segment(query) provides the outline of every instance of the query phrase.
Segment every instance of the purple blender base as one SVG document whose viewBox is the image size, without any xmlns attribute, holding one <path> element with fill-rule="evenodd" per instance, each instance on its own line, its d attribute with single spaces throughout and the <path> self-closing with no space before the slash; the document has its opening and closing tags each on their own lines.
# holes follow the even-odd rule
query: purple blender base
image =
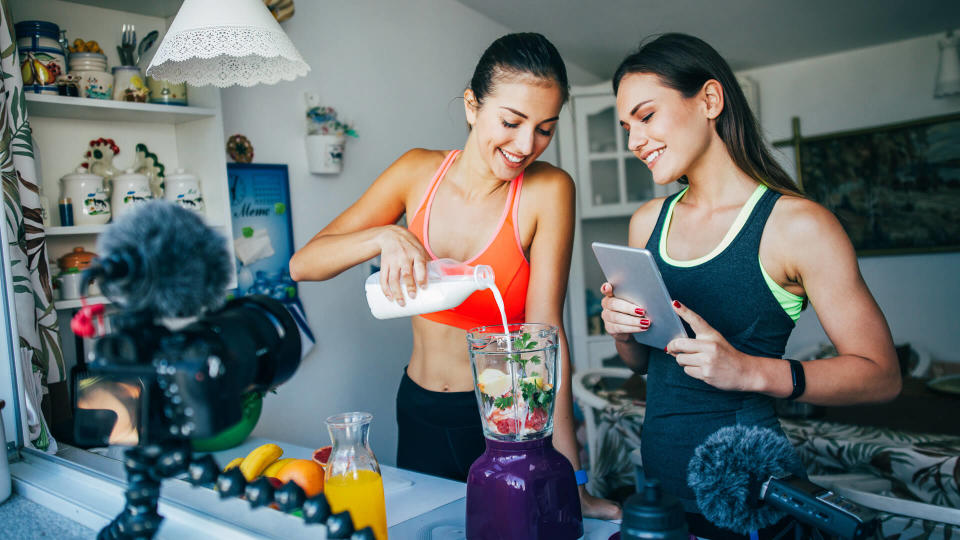
<svg viewBox="0 0 960 540">
<path fill-rule="evenodd" d="M 552 435 L 542 439 L 518 442 L 506 442 L 486 439 L 486 450 L 471 466 L 467 481 L 466 510 L 466 536 L 468 540 L 563 540 L 579 538 L 584 535 L 578 490 L 572 466 L 564 456 L 555 450 L 552 444 Z"/>
</svg>

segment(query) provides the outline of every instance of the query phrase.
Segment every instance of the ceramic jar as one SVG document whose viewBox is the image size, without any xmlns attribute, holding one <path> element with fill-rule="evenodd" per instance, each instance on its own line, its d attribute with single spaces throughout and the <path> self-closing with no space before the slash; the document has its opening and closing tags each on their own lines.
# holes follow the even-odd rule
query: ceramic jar
<svg viewBox="0 0 960 540">
<path fill-rule="evenodd" d="M 177 169 L 173 175 L 166 176 L 164 179 L 164 198 L 169 201 L 200 214 L 204 213 L 204 203 L 200 190 L 198 178 L 192 174 L 184 172 L 184 169 Z"/>
<path fill-rule="evenodd" d="M 141 73 L 139 67 L 135 66 L 116 66 L 112 68 L 113 78 L 113 99 L 120 101 L 137 102 L 146 103 L 149 94 L 149 90 L 145 84 Z"/>
<path fill-rule="evenodd" d="M 127 169 L 124 173 L 117 176 L 113 179 L 113 185 L 112 206 L 115 218 L 118 218 L 130 211 L 134 205 L 150 200 L 153 198 L 150 188 L 148 176 L 138 173 L 133 169 Z"/>
<path fill-rule="evenodd" d="M 69 66 L 70 72 L 79 72 L 90 71 L 107 72 L 107 59 L 105 55 L 101 53 L 87 52 L 78 52 L 76 53 L 71 53 L 69 59 Z"/>
<path fill-rule="evenodd" d="M 66 73 L 65 55 L 59 40 L 60 29 L 56 24 L 45 21 L 30 20 L 16 23 L 15 28 L 21 73 L 25 92 L 30 92 L 57 95 L 56 79 L 60 75 Z"/>
<path fill-rule="evenodd" d="M 60 300 L 68 300 L 77 299 L 82 297 L 80 287 L 82 279 L 82 274 L 79 269 L 72 267 L 60 273 L 57 277 L 57 283 L 60 293 Z"/>
<path fill-rule="evenodd" d="M 107 100 L 112 99 L 113 93 L 113 75 L 107 72 L 86 71 L 74 73 L 80 77 L 80 96 L 94 99 L 103 99 Z"/>
<path fill-rule="evenodd" d="M 62 271 L 66 271 L 71 268 L 75 268 L 81 271 L 89 267 L 96 256 L 96 254 L 87 251 L 81 246 L 77 246 L 70 252 L 57 259 L 57 265 Z"/>
<path fill-rule="evenodd" d="M 147 77 L 147 82 L 150 94 L 149 102 L 159 104 L 182 105 L 187 105 L 187 87 L 185 82 L 176 83 L 155 79 L 151 77 Z"/>
<path fill-rule="evenodd" d="M 79 80 L 79 89 L 81 97 L 85 97 L 97 99 L 113 99 L 113 75 L 107 71 L 107 63 L 106 56 L 101 53 L 84 52 L 82 53 L 71 53 L 69 61 L 70 73 L 76 76 Z"/>
<path fill-rule="evenodd" d="M 61 199 L 71 198 L 74 225 L 95 225 L 108 223 L 111 216 L 111 209 L 104 186 L 103 177 L 89 173 L 84 167 L 79 167 L 72 173 L 68 174 L 61 178 Z"/>
</svg>

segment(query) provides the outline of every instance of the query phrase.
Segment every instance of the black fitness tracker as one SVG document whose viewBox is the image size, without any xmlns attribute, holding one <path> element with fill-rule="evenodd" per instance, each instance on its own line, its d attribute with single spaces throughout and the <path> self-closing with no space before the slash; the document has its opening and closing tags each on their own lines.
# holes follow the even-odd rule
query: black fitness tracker
<svg viewBox="0 0 960 540">
<path fill-rule="evenodd" d="M 805 374 L 802 362 L 792 359 L 784 359 L 789 362 L 791 370 L 793 389 L 792 393 L 785 399 L 789 400 L 794 400 L 800 397 L 805 392 Z"/>
</svg>

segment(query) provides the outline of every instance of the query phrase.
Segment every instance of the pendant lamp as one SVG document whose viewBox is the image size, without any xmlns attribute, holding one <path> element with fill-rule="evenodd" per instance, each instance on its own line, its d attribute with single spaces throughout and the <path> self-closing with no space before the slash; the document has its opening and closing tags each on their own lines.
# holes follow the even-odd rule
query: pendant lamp
<svg viewBox="0 0 960 540">
<path fill-rule="evenodd" d="M 262 0 L 185 0 L 162 41 L 146 72 L 150 77 L 175 83 L 184 81 L 193 86 L 213 85 L 221 88 L 237 85 L 247 87 L 262 83 L 274 84 L 281 80 L 291 80 L 305 75 L 310 69 Z"/>
</svg>

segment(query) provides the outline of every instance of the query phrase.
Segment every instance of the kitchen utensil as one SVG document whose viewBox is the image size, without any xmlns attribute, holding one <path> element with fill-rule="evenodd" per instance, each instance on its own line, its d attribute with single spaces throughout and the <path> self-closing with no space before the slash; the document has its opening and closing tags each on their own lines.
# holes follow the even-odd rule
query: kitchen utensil
<svg viewBox="0 0 960 540">
<path fill-rule="evenodd" d="M 138 64 L 145 54 L 155 42 L 159 35 L 158 31 L 154 30 L 145 35 L 137 47 L 137 52 L 135 60 L 135 63 Z"/>
<path fill-rule="evenodd" d="M 189 209 L 202 215 L 204 211 L 204 205 L 203 198 L 200 191 L 199 180 L 195 175 L 185 172 L 184 169 L 177 169 L 174 174 L 164 177 L 164 198 L 169 201 Z"/>
<path fill-rule="evenodd" d="M 362 412 L 350 412 L 327 417 L 326 422 L 332 442 L 332 449 L 325 471 L 324 490 L 333 514 L 349 510 L 355 530 L 371 527 L 377 540 L 387 539 L 387 527 L 383 483 L 378 462 L 369 445 L 369 429 L 373 414 Z"/>
<path fill-rule="evenodd" d="M 578 489 L 573 468 L 568 460 L 554 449 L 552 442 L 554 404 L 561 377 L 557 370 L 558 327 L 540 324 L 514 324 L 508 326 L 508 333 L 499 325 L 474 328 L 466 335 L 487 451 L 471 465 L 467 480 L 466 509 L 466 537 L 473 539 L 519 540 L 531 538 L 576 539 L 584 534 Z"/>
<path fill-rule="evenodd" d="M 104 186 L 103 178 L 95 174 L 88 173 L 84 167 L 79 167 L 72 173 L 68 174 L 61 178 L 61 199 L 70 199 L 73 211 L 73 225 L 97 225 L 107 223 L 111 216 L 111 209 Z M 61 226 L 66 225 L 61 222 Z"/>
<path fill-rule="evenodd" d="M 149 180 L 147 176 L 136 172 L 131 168 L 114 178 L 113 183 L 112 206 L 115 219 L 129 212 L 133 205 L 144 202 L 153 198 L 149 184 Z"/>
<path fill-rule="evenodd" d="M 118 53 L 120 53 L 120 60 L 123 65 L 134 65 L 134 52 L 136 49 L 136 40 L 135 25 L 131 24 L 124 24 L 122 27 L 121 44 L 118 48 Z"/>
</svg>

